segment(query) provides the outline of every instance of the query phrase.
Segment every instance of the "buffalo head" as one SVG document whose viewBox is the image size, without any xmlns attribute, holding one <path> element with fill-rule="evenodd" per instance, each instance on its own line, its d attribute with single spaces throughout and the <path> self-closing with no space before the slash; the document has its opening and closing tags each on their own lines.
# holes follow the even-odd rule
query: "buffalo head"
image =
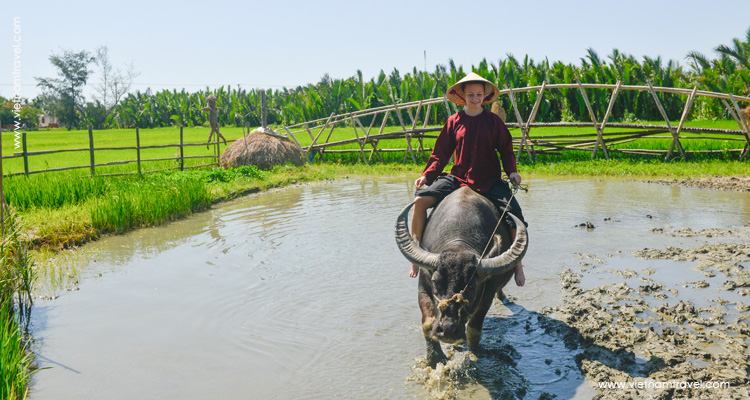
<svg viewBox="0 0 750 400">
<path fill-rule="evenodd" d="M 413 202 L 400 213 L 396 225 L 396 241 L 401 252 L 410 261 L 421 267 L 420 286 L 420 305 L 423 315 L 423 331 L 427 340 L 455 343 L 468 339 L 471 345 L 477 344 L 481 334 L 481 326 L 486 310 L 480 303 L 486 302 L 488 297 L 486 283 L 490 281 L 497 282 L 499 277 L 511 271 L 524 255 L 528 245 L 527 235 L 525 225 L 514 216 L 509 214 L 516 221 L 517 231 L 513 244 L 504 246 L 499 235 L 492 235 L 492 229 L 499 219 L 494 207 L 489 215 L 494 215 L 494 219 L 478 227 L 469 227 L 467 232 L 463 232 L 459 229 L 447 229 L 438 236 L 444 236 L 438 253 L 424 248 L 412 238 L 407 227 L 409 210 L 413 206 Z M 472 323 L 467 336 L 466 325 L 478 309 L 482 309 L 478 330 L 472 333 Z M 487 253 L 488 257 L 479 259 L 483 250 L 490 241 L 490 249 Z M 490 306 L 494 292 L 488 294 Z M 441 218 L 434 213 L 430 218 Z M 499 284 L 495 283 L 492 290 L 496 289 Z M 468 212 L 477 212 L 469 207 Z M 430 229 L 429 222 L 425 230 Z M 508 248 L 501 253 L 503 247 Z"/>
</svg>

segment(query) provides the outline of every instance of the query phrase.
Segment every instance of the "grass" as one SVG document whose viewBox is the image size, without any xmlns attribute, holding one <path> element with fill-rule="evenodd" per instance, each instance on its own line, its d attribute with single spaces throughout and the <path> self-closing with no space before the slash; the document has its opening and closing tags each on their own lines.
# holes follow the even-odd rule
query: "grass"
<svg viewBox="0 0 750 400">
<path fill-rule="evenodd" d="M 69 149 L 88 149 L 83 151 L 35 155 L 29 157 L 29 171 L 56 168 L 90 165 L 88 130 L 73 130 L 55 129 L 53 130 L 33 131 L 27 133 L 27 151 L 39 151 Z M 94 148 L 125 147 L 136 147 L 135 129 L 113 129 L 111 130 L 94 131 Z M 155 146 L 180 143 L 179 127 L 166 128 L 140 129 L 140 146 Z M 118 161 L 133 160 L 137 158 L 136 150 L 96 150 L 95 155 L 95 163 L 100 164 Z M 179 156 L 179 147 L 141 149 L 141 159 L 153 159 L 175 157 Z M 205 143 L 208 137 L 209 128 L 193 127 L 184 129 L 184 143 Z M 22 147 L 16 148 L 16 141 L 13 132 L 2 132 L 2 156 L 20 154 Z M 137 163 L 131 164 L 96 167 L 97 174 L 132 172 L 137 171 Z M 142 170 L 149 171 L 178 167 L 177 161 L 149 161 L 142 163 Z M 3 174 L 24 172 L 23 158 L 3 160 Z M 209 156 L 213 154 L 213 147 L 208 149 L 204 146 L 185 146 L 184 156 Z M 222 129 L 222 134 L 229 140 L 242 137 L 242 128 L 227 127 Z M 212 158 L 198 159 L 185 159 L 185 166 L 191 166 L 213 162 Z M 226 146 L 222 142 L 219 146 L 222 152 Z M 90 169 L 86 168 L 82 170 L 88 173 Z"/>
<path fill-rule="evenodd" d="M 100 233 L 121 233 L 143 226 L 151 226 L 158 225 L 164 222 L 185 217 L 191 213 L 209 207 L 212 201 L 212 197 L 204 181 L 188 179 L 178 180 L 168 179 L 171 175 L 161 174 L 157 176 L 131 180 L 125 185 L 121 185 L 115 190 L 109 192 L 107 196 L 94 197 L 88 202 L 91 218 L 92 227 Z"/>
<path fill-rule="evenodd" d="M 68 149 L 89 149 L 88 130 L 54 130 L 27 132 L 27 146 L 29 151 Z M 686 151 L 741 149 L 745 144 L 743 136 L 720 134 L 697 134 L 682 132 L 681 142 Z M 90 164 L 89 151 L 82 151 L 29 156 L 29 170 L 36 170 L 76 166 L 86 166 Z M 93 132 L 95 148 L 112 147 L 132 147 L 136 145 L 135 129 L 113 129 Z M 179 143 L 179 127 L 140 129 L 140 146 L 153 146 Z M 585 135 L 594 139 L 596 135 L 594 128 L 578 127 L 533 127 L 531 131 L 531 137 Z M 668 133 L 658 135 L 663 139 L 646 138 L 627 143 L 612 145 L 613 149 L 667 150 L 672 141 Z M 99 164 L 136 159 L 136 150 L 96 150 L 95 162 Z M 328 128 L 319 136 L 318 143 L 333 142 L 355 138 L 355 132 L 353 128 L 338 124 L 331 134 Z M 179 156 L 179 147 L 141 149 L 141 159 L 169 158 Z M 732 120 L 690 121 L 685 125 L 695 127 L 725 129 L 737 129 L 737 124 Z M 207 140 L 209 129 L 204 127 L 184 128 L 184 143 L 203 143 Z M 96 174 L 133 172 L 137 170 L 136 163 L 96 167 Z M 21 152 L 16 147 L 13 132 L 3 132 L 2 137 L 2 149 L 5 156 Z M 142 162 L 142 171 L 151 171 L 178 167 L 175 160 Z M 23 158 L 3 160 L 3 170 L 4 174 L 24 172 Z M 358 153 L 329 153 L 324 156 L 326 161 L 354 162 L 361 157 Z M 406 139 L 397 139 L 383 139 L 378 144 L 379 149 L 406 149 Z M 213 148 L 207 150 L 205 146 L 184 147 L 184 156 L 209 156 L 213 154 Z M 242 128 L 224 126 L 221 133 L 229 140 L 241 138 L 243 134 Z M 386 152 L 381 154 L 385 162 L 402 162 L 404 154 Z M 185 166 L 193 166 L 214 162 L 209 158 L 185 158 Z M 303 147 L 310 144 L 313 140 L 305 130 L 294 135 Z M 625 135 L 639 130 L 608 127 L 604 133 L 621 133 Z M 336 147 L 340 150 L 358 150 L 359 146 L 355 142 Z M 432 148 L 436 138 L 424 138 L 423 147 Z M 640 121 L 638 123 L 664 125 L 664 121 Z M 516 139 L 521 137 L 520 129 L 511 129 L 511 133 Z M 400 131 L 400 126 L 385 127 L 385 132 Z M 368 144 L 364 146 L 367 158 L 372 147 Z M 412 139 L 412 146 L 416 149 L 419 145 L 418 140 Z M 82 168 L 79 174 L 89 174 L 89 168 Z M 320 129 L 311 129 L 313 136 L 317 136 Z M 380 126 L 373 126 L 372 133 L 376 133 Z M 226 146 L 222 143 L 219 147 L 222 152 Z M 677 126 L 679 121 L 671 121 L 673 126 Z M 362 138 L 363 132 L 358 129 L 357 133 Z M 437 137 L 437 131 L 428 135 Z M 590 154 L 587 150 L 580 154 Z"/>
<path fill-rule="evenodd" d="M 13 400 L 26 398 L 28 384 L 32 370 L 33 354 L 27 350 L 26 343 L 14 316 L 7 302 L 0 305 L 0 399 L 4 399 Z"/>
<path fill-rule="evenodd" d="M 22 236 L 23 228 L 20 224 L 16 211 L 11 207 L 0 206 L 4 208 L 0 242 L 0 399 L 21 399 L 26 397 L 28 381 L 32 372 L 33 354 L 28 351 L 26 347 L 27 341 L 24 332 L 28 332 L 28 325 L 32 303 L 32 287 L 35 277 L 33 262 L 29 253 L 27 244 Z"/>
</svg>

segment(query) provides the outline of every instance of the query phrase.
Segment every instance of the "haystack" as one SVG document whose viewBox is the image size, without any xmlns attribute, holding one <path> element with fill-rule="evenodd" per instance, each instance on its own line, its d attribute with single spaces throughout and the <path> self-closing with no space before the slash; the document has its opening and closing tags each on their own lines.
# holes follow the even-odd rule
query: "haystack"
<svg viewBox="0 0 750 400">
<path fill-rule="evenodd" d="M 295 165 L 300 165 L 304 164 L 305 160 L 303 153 L 297 144 L 284 136 L 266 128 L 258 128 L 242 138 L 238 139 L 225 149 L 220 158 L 220 165 L 224 168 L 228 168 L 249 165 L 254 165 L 263 169 L 268 169 L 275 165 L 280 164 L 291 163 Z"/>
<path fill-rule="evenodd" d="M 491 107 L 491 111 L 496 114 L 505 122 L 507 117 L 506 112 L 499 101 L 497 101 L 493 103 Z"/>
</svg>

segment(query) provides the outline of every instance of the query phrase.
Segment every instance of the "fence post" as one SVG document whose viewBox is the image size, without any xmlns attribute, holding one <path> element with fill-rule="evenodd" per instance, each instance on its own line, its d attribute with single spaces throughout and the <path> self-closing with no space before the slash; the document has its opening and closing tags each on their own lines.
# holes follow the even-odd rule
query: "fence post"
<svg viewBox="0 0 750 400">
<path fill-rule="evenodd" d="M 141 161 L 140 146 L 140 142 L 139 129 L 140 128 L 136 127 L 136 141 L 137 161 L 137 169 L 139 176 L 142 172 L 141 171 Z"/>
<path fill-rule="evenodd" d="M 184 149 L 183 144 L 184 146 L 183 126 L 181 124 L 180 129 L 180 171 L 184 171 Z"/>
<path fill-rule="evenodd" d="M 27 139 L 27 135 L 26 132 L 22 132 L 22 147 L 24 163 L 24 172 L 27 177 L 29 173 L 28 162 Z"/>
<path fill-rule="evenodd" d="M 92 127 L 93 126 L 89 125 L 88 129 L 89 141 L 90 157 L 90 161 L 91 177 L 95 176 L 95 166 L 94 149 L 93 134 Z"/>
</svg>

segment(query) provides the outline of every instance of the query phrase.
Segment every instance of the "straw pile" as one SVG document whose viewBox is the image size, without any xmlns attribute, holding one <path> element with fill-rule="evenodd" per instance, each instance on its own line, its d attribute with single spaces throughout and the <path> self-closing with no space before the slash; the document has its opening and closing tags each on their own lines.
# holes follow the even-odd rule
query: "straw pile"
<svg viewBox="0 0 750 400">
<path fill-rule="evenodd" d="M 493 103 L 491 107 L 491 111 L 496 114 L 505 122 L 507 117 L 506 112 L 500 103 L 500 102 L 497 101 Z"/>
<path fill-rule="evenodd" d="M 291 163 L 295 165 L 302 165 L 306 161 L 300 148 L 291 140 L 269 129 L 258 128 L 242 138 L 235 141 L 229 146 L 224 151 L 220 158 L 220 165 L 224 168 L 228 168 L 249 165 L 254 165 L 263 169 L 268 169 L 275 165 L 280 164 Z"/>
</svg>

